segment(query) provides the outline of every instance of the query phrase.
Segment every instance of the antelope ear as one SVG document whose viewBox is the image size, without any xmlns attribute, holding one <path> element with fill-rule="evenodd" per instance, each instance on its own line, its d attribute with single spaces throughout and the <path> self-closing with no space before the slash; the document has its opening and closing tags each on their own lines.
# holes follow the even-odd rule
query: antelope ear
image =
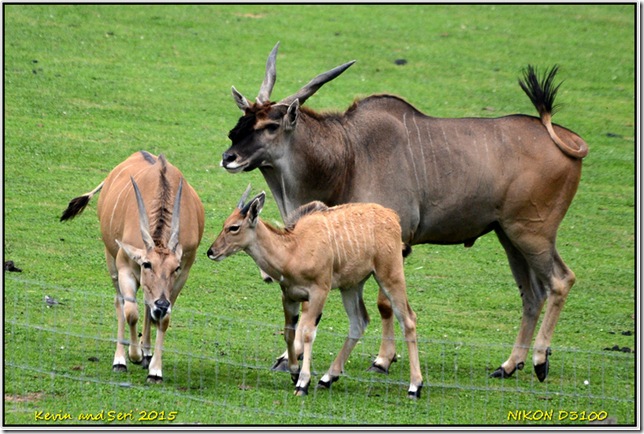
<svg viewBox="0 0 644 434">
<path fill-rule="evenodd" d="M 249 101 L 239 92 L 236 90 L 234 86 L 232 86 L 232 94 L 235 101 L 241 111 L 245 112 L 251 105 Z"/>
<path fill-rule="evenodd" d="M 259 195 L 254 198 L 250 204 L 247 216 L 249 223 L 250 227 L 255 227 L 257 223 L 258 217 L 260 213 L 263 208 L 265 200 L 265 192 L 261 192 Z"/>
<path fill-rule="evenodd" d="M 120 242 L 119 240 L 115 240 L 118 245 L 119 245 L 120 249 L 124 251 L 127 256 L 141 266 L 146 253 L 145 249 L 139 249 L 133 246 L 126 243 Z"/>
<path fill-rule="evenodd" d="M 292 130 L 295 128 L 299 114 L 299 105 L 300 107 L 299 99 L 295 99 L 290 105 L 287 110 L 287 112 L 283 119 L 283 125 L 286 130 Z"/>
<path fill-rule="evenodd" d="M 176 258 L 181 262 L 181 260 L 183 252 L 182 246 L 179 244 L 175 247 L 174 253 Z"/>
</svg>

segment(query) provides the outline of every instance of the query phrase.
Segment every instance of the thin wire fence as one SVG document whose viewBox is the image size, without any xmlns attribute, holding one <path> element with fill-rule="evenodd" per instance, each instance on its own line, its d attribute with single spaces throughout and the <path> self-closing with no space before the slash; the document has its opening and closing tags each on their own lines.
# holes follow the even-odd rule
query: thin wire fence
<svg viewBox="0 0 644 434">
<path fill-rule="evenodd" d="M 422 398 L 412 405 L 406 397 L 410 372 L 403 341 L 398 341 L 399 360 L 386 376 L 365 372 L 378 350 L 380 337 L 372 334 L 361 339 L 345 367 L 345 374 L 328 390 L 318 390 L 312 386 L 324 373 L 347 335 L 320 327 L 314 347 L 312 384 L 308 398 L 294 399 L 289 375 L 271 371 L 270 366 L 285 347 L 279 322 L 270 324 L 182 308 L 180 303 L 174 307 L 163 356 L 164 383 L 158 387 L 145 384 L 146 371 L 135 367 L 123 376 L 110 372 L 115 340 L 114 298 L 107 294 L 74 290 L 75 303 L 81 302 L 93 305 L 81 318 L 74 316 L 72 305 L 49 306 L 41 300 L 44 292 L 69 294 L 69 288 L 11 277 L 11 290 L 4 293 L 5 421 L 15 420 L 6 416 L 36 413 L 38 397 L 45 395 L 60 396 L 60 411 L 64 416 L 71 400 L 79 400 L 87 390 L 110 397 L 104 408 L 122 409 L 132 397 L 155 392 L 160 402 L 182 403 L 181 423 L 274 425 L 279 424 L 331 424 L 354 425 L 410 424 L 414 425 L 567 423 L 612 422 L 625 425 L 635 424 L 635 354 L 621 351 L 594 351 L 566 348 L 554 348 L 548 380 L 541 384 L 526 363 L 526 369 L 503 381 L 488 376 L 497 367 L 499 354 L 509 354 L 511 346 L 424 339 L 418 340 L 424 384 Z M 205 406 L 214 409 L 207 421 L 203 420 L 198 410 Z M 79 423 L 78 414 L 73 413 L 74 423 Z M 83 423 L 106 423 L 100 420 Z"/>
</svg>

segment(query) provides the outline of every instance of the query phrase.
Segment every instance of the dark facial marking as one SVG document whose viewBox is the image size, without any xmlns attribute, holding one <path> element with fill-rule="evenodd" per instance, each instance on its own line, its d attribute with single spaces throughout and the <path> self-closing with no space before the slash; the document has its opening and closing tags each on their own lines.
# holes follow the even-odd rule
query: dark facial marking
<svg viewBox="0 0 644 434">
<path fill-rule="evenodd" d="M 238 142 L 248 135 L 252 134 L 254 125 L 256 124 L 257 117 L 255 112 L 249 111 L 243 116 L 239 119 L 237 125 L 229 132 L 228 136 L 230 140 L 234 143 Z"/>
</svg>

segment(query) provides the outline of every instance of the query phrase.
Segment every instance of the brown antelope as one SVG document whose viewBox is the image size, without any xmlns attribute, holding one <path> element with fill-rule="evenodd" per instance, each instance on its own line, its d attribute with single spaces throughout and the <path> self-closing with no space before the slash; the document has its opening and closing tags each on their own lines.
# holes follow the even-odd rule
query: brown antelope
<svg viewBox="0 0 644 434">
<path fill-rule="evenodd" d="M 118 326 L 117 344 L 113 364 L 113 371 L 126 371 L 125 344 L 125 322 L 129 325 L 130 332 L 129 349 L 130 362 L 149 368 L 147 382 L 162 383 L 162 354 L 164 337 L 169 324 L 171 310 L 189 275 L 204 228 L 204 208 L 196 192 L 184 179 L 180 171 L 168 162 L 163 155 L 155 156 L 145 151 L 134 154 L 111 171 L 107 178 L 92 191 L 72 200 L 60 220 L 70 219 L 81 213 L 95 194 L 101 191 L 98 203 L 98 212 L 107 265 L 116 293 L 115 303 Z M 137 342 L 137 322 L 139 317 L 136 295 L 139 285 L 143 288 L 145 311 L 141 343 Z M 157 332 L 153 356 L 150 341 L 150 327 L 152 322 L 157 328 Z"/>
<path fill-rule="evenodd" d="M 546 305 L 544 318 L 533 347 L 533 364 L 538 380 L 543 381 L 547 377 L 549 348 L 555 327 L 575 276 L 561 258 L 555 246 L 557 230 L 576 192 L 581 177 L 582 159 L 588 152 L 588 146 L 577 134 L 551 122 L 555 97 L 559 86 L 554 84 L 557 66 L 538 79 L 535 69 L 529 66 L 520 84 L 538 111 L 540 116 L 513 115 L 496 118 L 475 118 L 447 119 L 427 116 L 398 96 L 379 94 L 357 100 L 343 113 L 319 113 L 302 106 L 318 89 L 351 66 L 350 62 L 319 75 L 297 92 L 276 102 L 269 100 L 275 81 L 277 44 L 268 58 L 265 77 L 255 102 L 251 102 L 233 87 L 233 96 L 243 115 L 228 136 L 233 143 L 223 154 L 221 164 L 230 173 L 259 169 L 270 187 L 283 218 L 303 204 L 318 200 L 330 206 L 351 202 L 374 202 L 394 210 L 401 217 L 402 241 L 408 244 L 463 244 L 470 248 L 477 238 L 491 231 L 495 232 L 506 252 L 523 304 L 523 320 L 511 354 L 491 376 L 507 378 L 524 365 L 542 308 Z M 379 292 L 378 305 L 383 323 L 382 347 L 371 369 L 387 372 L 395 354 L 391 305 L 385 294 Z M 283 366 L 283 355 L 275 365 Z"/>
<path fill-rule="evenodd" d="M 350 321 L 349 334 L 339 354 L 319 382 L 319 387 L 329 388 L 339 377 L 352 350 L 362 335 L 369 321 L 362 294 L 365 281 L 373 275 L 382 291 L 392 303 L 394 312 L 403 330 L 408 347 L 411 379 L 408 394 L 412 399 L 420 396 L 422 381 L 416 337 L 416 315 L 408 304 L 403 267 L 403 247 L 398 216 L 393 211 L 376 204 L 349 204 L 331 208 L 317 202 L 301 207 L 285 229 L 277 229 L 257 218 L 264 205 L 265 196 L 263 192 L 244 205 L 249 190 L 247 189 L 237 207 L 224 223 L 222 231 L 207 252 L 208 258 L 218 261 L 242 250 L 251 256 L 258 266 L 281 286 L 285 320 L 284 336 L 287 345 L 288 367 L 296 387 L 296 395 L 307 395 L 311 377 L 310 368 L 313 343 L 326 299 L 332 287 L 340 289 L 344 306 Z M 302 368 L 300 372 L 294 344 L 296 327 L 298 323 L 299 303 L 308 300 L 308 309 L 303 311 L 300 323 L 303 352 Z"/>
</svg>

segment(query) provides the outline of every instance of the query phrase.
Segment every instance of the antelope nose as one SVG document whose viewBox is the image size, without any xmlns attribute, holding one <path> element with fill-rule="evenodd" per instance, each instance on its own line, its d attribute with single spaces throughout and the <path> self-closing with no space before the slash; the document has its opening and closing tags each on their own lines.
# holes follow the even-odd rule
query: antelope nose
<svg viewBox="0 0 644 434">
<path fill-rule="evenodd" d="M 162 318 L 166 315 L 170 307 L 170 303 L 167 299 L 163 298 L 162 298 L 160 299 L 159 299 L 154 302 L 153 317 L 161 319 Z"/>
<path fill-rule="evenodd" d="M 207 256 L 210 258 L 212 258 L 214 256 L 214 252 L 213 252 L 212 248 L 209 248 L 207 252 Z"/>
<path fill-rule="evenodd" d="M 222 155 L 222 162 L 224 165 L 230 163 L 234 162 L 236 160 L 237 156 L 236 154 L 227 152 L 224 152 Z"/>
</svg>

